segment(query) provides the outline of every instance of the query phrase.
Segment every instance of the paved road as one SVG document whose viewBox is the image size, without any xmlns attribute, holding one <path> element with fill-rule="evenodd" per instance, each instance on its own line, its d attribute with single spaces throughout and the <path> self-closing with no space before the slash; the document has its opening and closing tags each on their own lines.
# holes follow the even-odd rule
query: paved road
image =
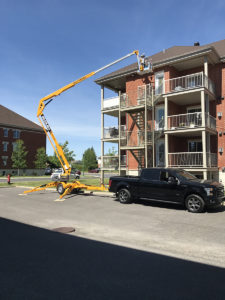
<svg viewBox="0 0 225 300">
<path fill-rule="evenodd" d="M 25 195 L 27 196 L 17 195 L 24 191 L 20 188 L 2 188 L 0 194 L 0 216 L 28 224 L 45 228 L 50 229 L 63 226 L 71 226 L 76 228 L 76 236 L 85 237 L 102 241 L 109 242 L 154 252 L 178 257 L 225 267 L 225 212 L 224 208 L 210 211 L 202 214 L 193 214 L 189 213 L 182 208 L 174 205 L 149 203 L 144 201 L 124 206 L 111 197 L 84 195 L 70 195 L 63 202 L 53 201 L 58 199 L 58 194 L 54 191 L 46 191 Z"/>
<path fill-rule="evenodd" d="M 127 205 L 122 205 L 110 197 L 87 195 L 69 195 L 65 201 L 58 201 L 58 194 L 53 191 L 46 191 L 25 196 L 19 195 L 24 191 L 20 188 L 0 188 L 0 234 L 1 238 L 0 257 L 1 299 L 127 299 L 224 299 L 225 289 L 224 281 L 225 275 L 225 269 L 214 266 L 225 267 L 225 229 L 225 213 L 224 209 L 209 212 L 202 214 L 191 214 L 173 205 L 157 205 L 144 202 Z M 75 233 L 67 235 L 47 230 L 63 226 L 71 226 L 76 229 Z"/>
</svg>

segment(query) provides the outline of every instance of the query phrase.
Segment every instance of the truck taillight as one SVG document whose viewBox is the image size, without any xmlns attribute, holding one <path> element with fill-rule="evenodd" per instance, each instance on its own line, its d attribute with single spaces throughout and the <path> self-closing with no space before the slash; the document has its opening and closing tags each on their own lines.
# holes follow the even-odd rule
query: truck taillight
<svg viewBox="0 0 225 300">
<path fill-rule="evenodd" d="M 112 180 L 109 180 L 109 187 L 111 187 Z"/>
</svg>

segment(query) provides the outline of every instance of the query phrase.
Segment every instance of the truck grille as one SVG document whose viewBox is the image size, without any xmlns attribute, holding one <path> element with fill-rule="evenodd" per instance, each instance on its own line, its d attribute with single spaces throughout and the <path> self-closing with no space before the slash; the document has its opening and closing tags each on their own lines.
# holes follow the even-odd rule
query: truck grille
<svg viewBox="0 0 225 300">
<path fill-rule="evenodd" d="M 219 198 L 224 197 L 224 187 L 218 187 L 216 190 L 216 197 Z"/>
</svg>

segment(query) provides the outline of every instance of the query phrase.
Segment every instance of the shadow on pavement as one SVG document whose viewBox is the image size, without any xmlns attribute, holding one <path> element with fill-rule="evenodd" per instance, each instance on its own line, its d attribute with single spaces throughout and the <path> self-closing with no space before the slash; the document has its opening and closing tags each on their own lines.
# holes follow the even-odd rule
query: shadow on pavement
<svg viewBox="0 0 225 300">
<path fill-rule="evenodd" d="M 47 230 L 0 218 L 0 232 L 1 236 L 0 255 L 0 299 L 130 299 L 214 299 L 224 299 L 225 289 L 224 281 L 225 275 L 225 269 L 206 265 L 132 249 L 99 242 Z"/>
</svg>

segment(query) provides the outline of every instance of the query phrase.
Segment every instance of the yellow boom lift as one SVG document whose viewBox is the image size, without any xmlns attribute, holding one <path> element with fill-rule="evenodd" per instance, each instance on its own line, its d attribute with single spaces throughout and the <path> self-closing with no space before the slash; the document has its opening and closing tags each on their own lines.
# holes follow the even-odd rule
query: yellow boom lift
<svg viewBox="0 0 225 300">
<path fill-rule="evenodd" d="M 24 191 L 24 193 L 29 193 L 43 190 L 49 188 L 56 187 L 60 195 L 60 199 L 69 194 L 73 191 L 86 190 L 105 191 L 109 190 L 103 185 L 99 186 L 85 185 L 76 180 L 72 182 L 69 182 L 71 171 L 71 167 L 66 158 L 62 148 L 59 144 L 54 135 L 45 117 L 43 112 L 46 106 L 57 96 L 81 82 L 85 80 L 99 72 L 117 63 L 133 55 L 137 55 L 138 67 L 138 72 L 143 73 L 147 71 L 148 72 L 150 68 L 150 63 L 147 63 L 144 55 L 139 56 L 139 52 L 140 51 L 136 50 L 123 57 L 105 66 L 82 77 L 59 89 L 45 97 L 40 100 L 37 113 L 37 116 L 41 125 L 51 144 L 57 156 L 64 171 L 64 173 L 60 175 L 60 180 L 55 182 L 51 182 L 37 187 L 31 190 Z"/>
</svg>

